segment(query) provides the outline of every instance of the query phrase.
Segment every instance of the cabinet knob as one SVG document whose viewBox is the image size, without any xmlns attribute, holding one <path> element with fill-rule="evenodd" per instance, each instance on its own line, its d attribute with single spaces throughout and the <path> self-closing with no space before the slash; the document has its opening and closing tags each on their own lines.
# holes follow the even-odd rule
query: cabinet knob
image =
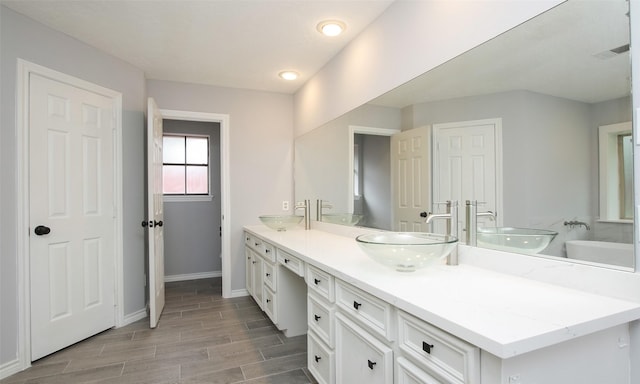
<svg viewBox="0 0 640 384">
<path fill-rule="evenodd" d="M 372 370 L 373 370 L 375 365 L 378 363 L 374 362 L 370 361 L 372 360 L 368 360 L 368 367 Z"/>
<path fill-rule="evenodd" d="M 270 253 L 271 251 L 271 249 L 265 249 L 265 253 Z"/>
<path fill-rule="evenodd" d="M 256 264 L 257 262 L 256 261 L 252 261 L 252 264 Z"/>
<path fill-rule="evenodd" d="M 318 284 L 322 281 L 319 279 L 315 279 L 314 277 L 314 284 L 316 285 L 320 285 Z"/>
<path fill-rule="evenodd" d="M 270 273 L 266 273 L 265 275 L 266 277 L 270 277 L 272 275 Z"/>
<path fill-rule="evenodd" d="M 353 306 L 357 311 L 359 308 L 362 304 L 355 301 L 353 302 Z"/>
<path fill-rule="evenodd" d="M 290 260 L 285 258 L 284 261 L 285 264 L 290 262 Z"/>
<path fill-rule="evenodd" d="M 423 351 L 424 351 L 429 354 L 431 353 L 431 349 L 434 348 L 434 345 L 428 343 L 423 341 L 422 346 Z"/>
<path fill-rule="evenodd" d="M 321 360 L 321 356 L 315 355 L 314 354 L 314 359 L 316 363 L 320 361 L 318 360 Z"/>
<path fill-rule="evenodd" d="M 318 320 L 321 319 L 321 316 L 317 315 L 314 314 L 314 318 L 316 322 L 320 321 Z"/>
<path fill-rule="evenodd" d="M 272 301 L 270 299 L 266 299 L 266 303 L 270 303 Z"/>
</svg>

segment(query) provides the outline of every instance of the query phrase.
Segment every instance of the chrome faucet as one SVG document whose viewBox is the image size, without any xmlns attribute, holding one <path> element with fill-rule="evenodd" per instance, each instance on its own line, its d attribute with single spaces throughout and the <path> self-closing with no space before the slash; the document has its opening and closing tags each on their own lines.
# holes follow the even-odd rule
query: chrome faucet
<svg viewBox="0 0 640 384">
<path fill-rule="evenodd" d="M 465 215 L 466 237 L 465 235 L 466 244 L 472 246 L 477 246 L 477 217 L 488 217 L 492 220 L 496 219 L 497 215 L 495 212 L 489 211 L 481 212 L 477 212 L 477 207 L 479 203 L 475 201 L 466 200 Z"/>
<path fill-rule="evenodd" d="M 311 210 L 310 204 L 310 200 L 305 200 L 303 201 L 297 202 L 295 205 L 294 210 L 303 209 L 304 209 L 304 214 L 305 230 L 307 230 L 311 229 L 310 220 L 310 208 Z"/>
<path fill-rule="evenodd" d="M 333 208 L 333 205 L 329 202 L 318 199 L 316 202 L 316 220 L 318 221 L 322 221 L 323 211 L 324 207 L 329 209 Z"/>
<path fill-rule="evenodd" d="M 425 223 L 429 224 L 435 219 L 443 219 L 447 220 L 446 235 L 454 237 L 458 239 L 458 202 L 449 200 L 444 203 L 446 206 L 446 213 L 441 214 L 427 213 Z M 452 265 L 458 265 L 458 261 L 457 248 L 454 248 L 447 258 L 447 264 Z"/>
</svg>

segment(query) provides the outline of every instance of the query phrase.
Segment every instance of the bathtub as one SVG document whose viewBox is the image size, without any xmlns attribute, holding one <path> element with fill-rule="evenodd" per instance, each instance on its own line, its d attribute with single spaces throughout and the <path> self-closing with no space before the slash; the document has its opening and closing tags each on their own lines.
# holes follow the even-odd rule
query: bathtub
<svg viewBox="0 0 640 384">
<path fill-rule="evenodd" d="M 603 263 L 626 267 L 634 267 L 634 255 L 633 244 L 607 242 L 601 241 L 575 240 L 570 240 L 565 243 L 566 246 L 567 258 L 599 263 Z"/>
</svg>

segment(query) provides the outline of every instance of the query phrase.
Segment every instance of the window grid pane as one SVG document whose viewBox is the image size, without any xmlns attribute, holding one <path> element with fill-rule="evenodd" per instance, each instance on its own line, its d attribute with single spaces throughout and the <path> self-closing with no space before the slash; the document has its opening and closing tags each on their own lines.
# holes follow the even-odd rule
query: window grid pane
<svg viewBox="0 0 640 384">
<path fill-rule="evenodd" d="M 181 164 L 185 163 L 185 136 L 163 136 L 163 163 Z"/>
<path fill-rule="evenodd" d="M 187 166 L 186 183 L 186 194 L 208 194 L 208 166 Z"/>
<path fill-rule="evenodd" d="M 185 194 L 185 166 L 177 165 L 163 165 L 163 194 Z"/>
<path fill-rule="evenodd" d="M 208 165 L 208 138 L 204 137 L 186 137 L 186 160 L 187 164 L 198 165 Z"/>
</svg>

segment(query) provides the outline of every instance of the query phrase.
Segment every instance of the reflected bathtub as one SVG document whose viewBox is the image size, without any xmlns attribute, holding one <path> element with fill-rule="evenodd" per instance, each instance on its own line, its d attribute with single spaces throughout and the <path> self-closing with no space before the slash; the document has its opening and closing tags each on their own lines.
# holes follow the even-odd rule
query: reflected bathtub
<svg viewBox="0 0 640 384">
<path fill-rule="evenodd" d="M 566 246 L 567 258 L 586 261 L 633 268 L 634 263 L 634 257 L 633 244 L 607 242 L 601 241 L 575 240 L 570 240 L 565 243 Z"/>
</svg>

